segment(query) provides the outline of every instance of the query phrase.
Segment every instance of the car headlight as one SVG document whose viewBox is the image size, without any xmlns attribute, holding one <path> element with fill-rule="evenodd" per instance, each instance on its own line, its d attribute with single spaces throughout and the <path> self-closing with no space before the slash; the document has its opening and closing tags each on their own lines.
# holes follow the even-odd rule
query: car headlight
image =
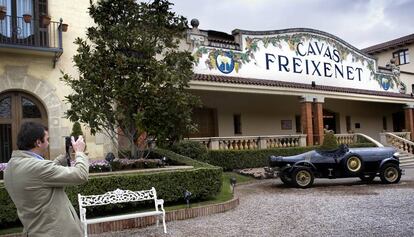
<svg viewBox="0 0 414 237">
<path fill-rule="evenodd" d="M 394 158 L 399 159 L 400 155 L 400 153 L 399 152 L 395 152 L 393 155 Z"/>
</svg>

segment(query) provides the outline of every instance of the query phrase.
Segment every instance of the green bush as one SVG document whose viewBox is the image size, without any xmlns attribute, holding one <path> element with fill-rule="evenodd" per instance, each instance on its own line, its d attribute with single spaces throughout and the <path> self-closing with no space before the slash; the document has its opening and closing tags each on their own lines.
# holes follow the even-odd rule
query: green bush
<svg viewBox="0 0 414 237">
<path fill-rule="evenodd" d="M 298 154 L 303 153 L 316 148 L 314 147 L 295 147 L 291 148 L 278 148 L 258 150 L 215 150 L 209 151 L 207 157 L 206 162 L 213 165 L 222 167 L 225 171 L 229 171 L 235 169 L 254 168 L 259 167 L 263 167 L 268 165 L 268 157 L 272 155 L 281 156 L 289 156 Z"/>
<path fill-rule="evenodd" d="M 252 168 L 263 167 L 268 165 L 268 157 L 272 155 L 279 156 L 290 156 L 299 154 L 318 148 L 314 146 L 308 147 L 279 148 L 259 150 L 212 150 L 208 152 L 207 160 L 206 158 L 205 162 L 213 165 L 222 167 L 226 171 L 230 171 L 234 169 L 239 169 Z M 350 147 L 375 147 L 375 144 L 371 143 L 358 143 L 350 145 Z"/>
<path fill-rule="evenodd" d="M 178 143 L 174 145 L 173 144 L 172 150 L 177 153 L 194 159 L 201 160 L 201 161 L 206 159 L 208 152 L 207 148 L 205 146 L 198 142 L 189 140 L 183 140 Z"/>
<path fill-rule="evenodd" d="M 183 197 L 183 192 L 188 189 L 192 194 L 192 201 L 209 199 L 219 193 L 221 186 L 222 169 L 217 167 L 182 156 L 170 151 L 159 149 L 154 149 L 152 156 L 157 157 L 165 157 L 176 162 L 192 166 L 194 168 L 177 171 L 167 171 L 155 172 L 135 173 L 107 176 L 92 176 L 86 184 L 66 188 L 65 190 L 76 211 L 78 208 L 77 194 L 80 193 L 84 195 L 101 194 L 118 188 L 132 190 L 145 190 L 155 186 L 158 197 L 164 199 L 167 205 L 170 203 L 184 202 Z M 16 210 L 3 185 L 0 185 L 0 227 L 10 227 L 19 223 Z M 129 211 L 133 208 L 145 208 L 145 204 L 149 205 L 149 203 L 138 202 L 138 203 L 121 204 L 88 208 L 88 216 L 106 215 Z M 152 208 L 154 203 L 151 203 Z"/>
<path fill-rule="evenodd" d="M 325 151 L 333 150 L 338 148 L 338 143 L 336 138 L 332 132 L 329 132 L 324 135 L 324 138 L 323 143 L 319 148 L 320 150 Z"/>
</svg>

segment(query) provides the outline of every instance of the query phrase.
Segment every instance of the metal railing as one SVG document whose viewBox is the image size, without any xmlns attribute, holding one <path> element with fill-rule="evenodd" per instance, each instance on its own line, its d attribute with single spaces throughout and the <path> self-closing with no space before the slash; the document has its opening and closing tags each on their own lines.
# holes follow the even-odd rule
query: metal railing
<svg viewBox="0 0 414 237">
<path fill-rule="evenodd" d="M 2 48 L 8 45 L 36 48 L 57 49 L 62 49 L 62 32 L 61 27 L 62 22 L 58 22 L 50 21 L 50 23 L 45 23 L 38 19 L 33 18 L 29 19 L 21 17 L 6 15 L 4 19 L 0 20 L 0 44 Z"/>
</svg>

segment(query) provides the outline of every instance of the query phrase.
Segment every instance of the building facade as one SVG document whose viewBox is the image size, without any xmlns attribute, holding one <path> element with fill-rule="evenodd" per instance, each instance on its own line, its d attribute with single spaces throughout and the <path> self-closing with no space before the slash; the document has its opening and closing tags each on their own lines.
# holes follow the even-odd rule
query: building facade
<svg viewBox="0 0 414 237">
<path fill-rule="evenodd" d="M 193 22 L 181 44 L 181 49 L 191 51 L 195 59 L 194 76 L 190 83 L 190 91 L 201 98 L 204 107 L 194 110 L 194 118 L 199 126 L 199 131 L 190 137 L 214 137 L 298 135 L 305 139 L 301 146 L 322 143 L 324 128 L 341 134 L 359 132 L 378 138 L 380 131 L 413 131 L 413 100 L 414 68 L 409 62 L 409 54 L 413 49 L 412 35 L 408 40 L 398 39 L 395 43 L 359 50 L 331 34 L 311 29 L 294 29 L 271 31 L 252 31 L 234 30 L 231 35 L 222 32 L 199 30 L 197 20 Z M 85 38 L 86 29 L 94 23 L 88 14 L 89 1 L 78 1 L 74 3 L 62 0 L 0 0 L 0 163 L 7 162 L 13 149 L 17 149 L 16 138 L 19 126 L 26 121 L 39 121 L 48 127 L 50 136 L 50 158 L 65 152 L 64 137 L 70 134 L 73 124 L 64 117 L 69 105 L 65 104 L 65 97 L 72 91 L 60 79 L 62 71 L 76 77 L 78 73 L 72 60 L 77 48 L 73 42 L 78 37 Z M 101 159 L 114 148 L 102 134 L 91 136 L 87 129 L 83 127 L 89 155 L 92 159 Z M 395 64 L 385 66 L 393 56 L 400 58 Z"/>
<path fill-rule="evenodd" d="M 199 30 L 196 19 L 186 38 L 196 60 L 194 80 L 190 83 L 192 92 L 201 97 L 204 107 L 196 111 L 195 118 L 199 125 L 199 131 L 191 137 L 208 137 L 257 136 L 307 134 L 307 145 L 321 144 L 324 130 L 331 130 L 338 134 L 355 133 L 362 133 L 379 140 L 380 132 L 413 132 L 413 119 L 412 110 L 414 103 L 413 93 L 414 74 L 409 62 L 409 54 L 413 46 L 412 36 L 401 45 L 397 44 L 388 49 L 393 53 L 386 53 L 383 47 L 380 51 L 360 50 L 331 34 L 311 29 L 291 29 L 271 31 L 252 31 L 234 30 L 231 35 L 220 32 Z M 401 60 L 390 64 L 392 57 L 400 56 Z"/>
<path fill-rule="evenodd" d="M 73 125 L 63 116 L 68 107 L 65 103 L 65 95 L 70 94 L 70 89 L 59 79 L 62 75 L 61 70 L 74 76 L 78 75 L 71 58 L 76 52 L 77 46 L 73 43 L 76 37 L 85 37 L 86 28 L 94 23 L 88 14 L 89 1 L 76 1 L 76 5 L 72 1 L 56 0 L 50 1 L 44 0 L 0 0 L 0 5 L 6 9 L 4 16 L 0 15 L 0 163 L 8 161 L 12 150 L 17 148 L 16 143 L 16 138 L 19 126 L 26 121 L 39 121 L 48 127 L 50 136 L 50 149 L 49 156 L 52 157 L 65 152 L 64 137 L 70 135 Z M 102 135 L 93 136 L 89 135 L 88 131 L 84 128 L 89 155 L 93 158 L 100 157 L 111 148 Z M 64 29 L 63 24 L 68 24 L 68 30 Z M 26 19 L 29 14 L 32 19 Z"/>
</svg>

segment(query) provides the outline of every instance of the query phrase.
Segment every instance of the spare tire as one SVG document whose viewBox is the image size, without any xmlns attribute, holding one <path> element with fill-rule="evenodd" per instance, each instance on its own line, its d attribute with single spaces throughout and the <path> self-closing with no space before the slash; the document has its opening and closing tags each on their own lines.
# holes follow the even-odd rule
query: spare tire
<svg viewBox="0 0 414 237">
<path fill-rule="evenodd" d="M 345 169 L 348 174 L 353 175 L 355 175 L 360 174 L 363 168 L 363 164 L 361 158 L 357 156 L 354 155 L 349 157 L 345 160 Z"/>
</svg>

